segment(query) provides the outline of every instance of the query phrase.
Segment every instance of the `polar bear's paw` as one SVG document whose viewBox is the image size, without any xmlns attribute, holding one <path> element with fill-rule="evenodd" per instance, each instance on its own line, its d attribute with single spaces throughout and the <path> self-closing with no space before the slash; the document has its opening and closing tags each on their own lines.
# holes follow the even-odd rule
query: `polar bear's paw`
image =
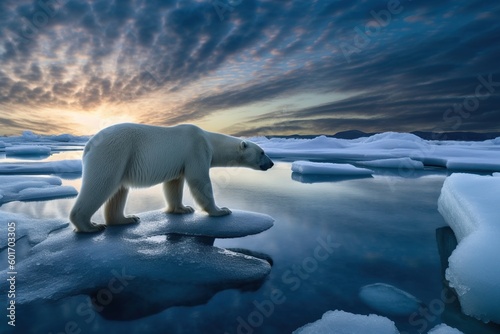
<svg viewBox="0 0 500 334">
<path fill-rule="evenodd" d="M 106 226 L 104 225 L 92 223 L 91 222 L 90 226 L 86 226 L 85 228 L 74 229 L 75 232 L 80 233 L 93 233 L 100 232 L 105 230 Z"/>
<path fill-rule="evenodd" d="M 139 223 L 140 222 L 140 218 L 136 216 L 132 215 L 129 216 L 125 217 L 124 217 L 118 220 L 114 220 L 110 222 L 107 222 L 108 225 L 122 225 Z"/>
<path fill-rule="evenodd" d="M 166 212 L 167 213 L 181 214 L 192 213 L 195 211 L 194 208 L 193 208 L 189 206 L 177 206 L 179 207 L 171 208 L 167 209 Z"/>
<path fill-rule="evenodd" d="M 231 210 L 226 207 L 221 207 L 223 208 L 216 208 L 216 209 L 209 212 L 208 212 L 210 216 L 215 216 L 213 217 L 222 216 L 228 215 L 232 213 Z"/>
</svg>

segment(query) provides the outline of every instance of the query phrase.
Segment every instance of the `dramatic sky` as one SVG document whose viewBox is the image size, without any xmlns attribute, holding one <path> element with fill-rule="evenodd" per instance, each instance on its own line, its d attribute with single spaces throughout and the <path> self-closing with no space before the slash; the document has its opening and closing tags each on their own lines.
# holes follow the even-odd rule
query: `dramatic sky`
<svg viewBox="0 0 500 334">
<path fill-rule="evenodd" d="M 244 136 L 278 134 L 330 134 L 351 129 L 367 131 L 500 131 L 500 2 L 489 0 L 441 0 L 304 0 L 298 1 L 266 0 L 0 0 L 0 135 L 16 134 L 26 129 L 41 133 L 92 134 L 111 124 L 129 121 L 161 125 L 193 123 L 209 130 Z"/>
</svg>

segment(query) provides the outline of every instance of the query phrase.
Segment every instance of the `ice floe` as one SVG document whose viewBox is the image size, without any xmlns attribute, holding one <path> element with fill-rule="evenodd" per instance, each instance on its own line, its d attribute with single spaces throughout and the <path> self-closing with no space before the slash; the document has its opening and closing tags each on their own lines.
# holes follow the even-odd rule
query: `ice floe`
<svg viewBox="0 0 500 334">
<path fill-rule="evenodd" d="M 219 291 L 262 281 L 269 274 L 271 267 L 270 262 L 251 255 L 256 253 L 234 251 L 213 246 L 213 238 L 218 237 L 237 237 L 261 232 L 273 226 L 273 219 L 266 215 L 234 210 L 231 216 L 214 218 L 200 213 L 181 215 L 152 212 L 140 214 L 141 223 L 133 225 L 111 226 L 101 233 L 95 234 L 74 233 L 72 227 L 59 229 L 60 223 L 46 228 L 44 235 L 56 228 L 46 239 L 38 242 L 16 266 L 17 271 L 24 273 L 16 278 L 16 305 L 27 305 L 41 301 L 56 300 L 78 295 L 89 295 L 95 307 L 104 318 L 118 320 L 130 320 L 157 313 L 171 306 L 192 305 L 205 302 Z M 33 222 L 21 217 L 8 216 L 7 221 L 15 221 L 17 230 L 26 231 L 23 226 L 27 224 L 28 238 L 32 231 Z M 0 288 L 5 289 L 8 281 L 0 282 Z M 0 274 L 6 276 L 6 269 Z"/>
<path fill-rule="evenodd" d="M 20 214 L 3 211 L 0 211 L 0 226 L 7 227 L 10 222 L 21 222 L 21 224 L 16 224 L 15 239 L 19 240 L 23 238 L 27 238 L 30 244 L 34 245 L 46 239 L 51 232 L 70 226 L 67 221 L 56 219 L 38 219 L 30 218 L 24 215 Z M 0 250 L 7 248 L 7 240 L 8 229 L 3 227 L 0 231 Z"/>
<path fill-rule="evenodd" d="M 28 201 L 45 200 L 59 198 L 73 197 L 77 195 L 77 190 L 71 186 L 62 186 L 62 180 L 58 177 L 50 176 L 52 177 L 8 175 L 8 176 L 0 175 L 0 205 L 8 202 L 17 201 Z"/>
<path fill-rule="evenodd" d="M 324 137 L 322 136 L 311 139 L 292 139 L 274 138 L 268 139 L 264 137 L 251 138 L 264 149 L 269 156 L 276 159 L 295 160 L 313 160 L 318 161 L 356 163 L 370 161 L 368 167 L 400 168 L 402 163 L 404 168 L 422 169 L 419 162 L 429 166 L 436 166 L 456 170 L 485 171 L 500 171 L 500 138 L 479 142 L 437 141 L 424 140 L 412 134 L 388 132 L 367 137 L 350 140 Z M 393 159 L 406 159 L 400 161 Z"/>
<path fill-rule="evenodd" d="M 50 155 L 51 151 L 51 148 L 47 146 L 35 145 L 14 145 L 16 146 L 12 146 L 6 147 L 4 149 L 6 154 L 9 155 Z"/>
<path fill-rule="evenodd" d="M 363 302 L 374 310 L 383 315 L 394 316 L 408 316 L 419 309 L 423 304 L 422 302 L 412 295 L 391 285 L 382 283 L 374 283 L 376 284 L 367 285 L 362 287 L 359 292 L 359 297 Z"/>
<path fill-rule="evenodd" d="M 364 334 L 368 333 L 387 334 L 399 334 L 394 322 L 384 317 L 372 314 L 368 315 L 364 315 L 354 314 L 342 311 L 336 310 L 334 311 L 328 311 L 323 315 L 321 319 L 306 325 L 294 331 L 293 334 L 311 334 L 324 333 L 347 334 Z"/>
<path fill-rule="evenodd" d="M 445 180 L 438 203 L 438 210 L 453 230 L 459 244 L 449 258 L 449 266 L 445 273 L 450 286 L 457 292 L 462 310 L 466 314 L 487 322 L 492 321 L 500 324 L 500 266 L 498 262 L 498 254 L 500 254 L 500 230 L 498 206 L 498 201 L 500 197 L 500 178 L 496 177 L 457 173 L 450 176 Z"/>
<path fill-rule="evenodd" d="M 368 167 L 379 168 L 383 168 L 406 169 L 410 169 L 419 170 L 424 169 L 424 165 L 421 161 L 417 161 L 406 157 L 404 158 L 393 158 L 374 160 L 364 161 L 360 161 L 356 163 L 359 165 Z"/>
<path fill-rule="evenodd" d="M 459 330 L 446 325 L 447 324 L 440 324 L 431 329 L 428 333 L 429 334 L 464 334 L 463 332 L 459 331 Z"/>
<path fill-rule="evenodd" d="M 37 162 L 11 163 L 0 163 L 0 174 L 49 174 L 72 173 L 81 173 L 82 169 L 82 164 L 81 160 L 62 160 L 60 161 Z"/>
</svg>

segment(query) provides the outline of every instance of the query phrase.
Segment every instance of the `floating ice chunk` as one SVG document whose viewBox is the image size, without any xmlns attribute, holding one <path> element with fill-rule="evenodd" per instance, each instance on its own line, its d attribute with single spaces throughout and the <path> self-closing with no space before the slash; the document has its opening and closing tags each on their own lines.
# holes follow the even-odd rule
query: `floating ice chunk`
<svg viewBox="0 0 500 334">
<path fill-rule="evenodd" d="M 198 214 L 196 219 L 189 221 L 194 227 L 187 227 L 186 215 L 164 214 L 161 222 L 157 213 L 138 214 L 142 218 L 139 224 L 108 227 L 104 232 L 96 234 L 86 234 L 74 233 L 72 228 L 61 229 L 33 247 L 28 255 L 17 263 L 16 270 L 24 274 L 18 276 L 16 282 L 16 304 L 25 304 L 45 300 L 58 300 L 66 297 L 84 294 L 94 297 L 97 302 L 104 300 L 100 314 L 108 319 L 129 320 L 153 314 L 175 305 L 191 305 L 206 301 L 218 291 L 261 281 L 268 275 L 271 269 L 269 262 L 253 256 L 212 246 L 206 239 L 215 236 L 241 236 L 267 229 L 272 219 L 268 216 L 249 212 L 235 211 L 231 220 Z M 118 281 L 123 283 L 119 294 L 113 294 Z M 205 238 L 181 235 L 183 232 L 192 235 L 204 234 Z M 111 303 L 107 295 L 102 296 L 103 291 L 113 295 Z M 17 221 L 17 228 L 23 226 L 25 221 Z M 7 288 L 5 279 L 0 285 L 1 289 Z M 175 233 L 171 238 L 165 237 L 166 233 Z M 0 274 L 6 275 L 5 269 Z M 241 232 L 235 231 L 238 226 Z"/>
<path fill-rule="evenodd" d="M 230 238 L 241 237 L 260 233 L 272 227 L 274 219 L 268 215 L 257 213 L 238 210 L 232 210 L 232 214 L 219 217 L 211 217 L 203 213 L 183 214 L 184 215 L 172 214 L 168 214 L 161 210 L 157 210 L 143 213 L 139 215 L 143 223 L 129 226 L 124 230 L 120 229 L 119 233 L 123 233 L 127 237 L 134 238 L 170 234 L 179 234 L 193 236 L 203 236 L 217 238 Z M 109 232 L 114 232 L 112 227 Z"/>
<path fill-rule="evenodd" d="M 14 146 L 5 147 L 5 151 L 7 155 L 50 155 L 51 151 L 51 148 L 47 146 L 35 145 L 12 145 Z"/>
<path fill-rule="evenodd" d="M 495 177 L 500 177 L 500 172 L 496 172 L 491 175 Z"/>
<path fill-rule="evenodd" d="M 498 209 L 498 200 L 500 196 L 500 178 L 496 177 L 467 174 L 453 174 L 445 180 L 438 203 L 438 209 L 457 237 L 458 245 L 449 258 L 449 266 L 446 272 L 446 277 L 450 284 L 457 292 L 463 312 L 486 322 L 492 321 L 500 324 L 500 266 L 498 262 L 498 254 L 500 254 L 500 229 Z"/>
<path fill-rule="evenodd" d="M 292 163 L 292 171 L 298 173 L 303 174 L 326 175 L 371 175 L 373 171 L 364 168 L 360 168 L 347 164 L 325 163 L 319 163 L 307 161 L 296 161 Z"/>
<path fill-rule="evenodd" d="M 372 314 L 368 316 L 349 313 L 342 311 L 336 310 L 334 311 L 327 311 L 320 320 L 306 325 L 294 331 L 293 334 L 311 334 L 324 333 L 347 334 L 364 334 L 368 333 L 387 334 L 399 334 L 394 322 L 384 317 Z"/>
<path fill-rule="evenodd" d="M 376 284 L 367 285 L 361 288 L 359 294 L 360 299 L 367 305 L 376 311 L 384 315 L 395 316 L 407 316 L 418 310 L 419 307 L 423 305 L 422 302 L 412 295 L 391 285 L 382 283 L 374 283 Z"/>
<path fill-rule="evenodd" d="M 500 171 L 500 158 L 496 157 L 474 158 L 467 157 L 453 158 L 449 158 L 446 164 L 446 167 L 451 170 L 457 170 L 480 171 Z"/>
<path fill-rule="evenodd" d="M 374 160 L 357 162 L 357 164 L 368 167 L 383 168 L 394 168 L 407 170 L 409 169 L 416 170 L 420 170 L 424 168 L 424 164 L 420 161 L 417 161 L 410 158 L 404 157 L 406 158 L 393 158 Z"/>
<path fill-rule="evenodd" d="M 0 205 L 12 201 L 30 201 L 72 197 L 77 195 L 76 189 L 70 186 L 61 186 L 62 182 L 60 178 L 56 177 L 42 177 L 20 176 L 0 176 Z"/>
<path fill-rule="evenodd" d="M 48 235 L 52 232 L 63 228 L 68 227 L 69 223 L 67 221 L 55 219 L 33 219 L 21 214 L 12 213 L 4 211 L 0 211 L 0 230 L 0 250 L 7 248 L 7 238 L 8 228 L 7 230 L 8 223 L 12 222 L 16 223 L 15 230 L 16 240 L 27 237 L 30 244 L 34 245 L 46 239 Z"/>
<path fill-rule="evenodd" d="M 60 161 L 39 162 L 33 163 L 0 163 L 0 174 L 44 174 L 67 173 L 81 173 L 82 169 L 82 165 L 81 160 L 62 160 Z"/>
<path fill-rule="evenodd" d="M 58 187 L 36 188 L 29 188 L 21 190 L 19 193 L 18 201 L 33 201 L 48 200 L 53 199 L 74 197 L 78 195 L 78 191 L 74 187 L 70 186 L 56 186 Z"/>
<path fill-rule="evenodd" d="M 365 161 L 396 159 L 404 158 L 419 161 L 425 165 L 438 166 L 445 168 L 458 169 L 500 171 L 500 159 L 498 155 L 500 143 L 499 139 L 480 142 L 432 141 L 426 141 L 412 134 L 389 132 L 351 140 L 328 138 L 323 136 L 312 139 L 255 138 L 257 142 L 262 146 L 270 157 L 291 160 L 311 160 L 336 162 L 357 163 Z M 375 167 L 391 168 L 400 167 L 386 161 L 381 165 Z M 419 163 L 409 161 L 416 168 L 421 168 Z"/>
<path fill-rule="evenodd" d="M 462 332 L 457 329 L 450 327 L 445 324 L 440 324 L 431 329 L 428 333 L 429 334 L 465 334 Z"/>
</svg>

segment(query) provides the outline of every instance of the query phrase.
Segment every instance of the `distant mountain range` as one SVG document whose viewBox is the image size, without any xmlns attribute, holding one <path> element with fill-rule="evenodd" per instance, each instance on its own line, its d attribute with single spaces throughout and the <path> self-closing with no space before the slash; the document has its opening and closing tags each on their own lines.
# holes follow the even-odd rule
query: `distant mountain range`
<svg viewBox="0 0 500 334">
<path fill-rule="evenodd" d="M 495 138 L 500 137 L 500 132 L 489 132 L 485 133 L 471 132 L 447 132 L 441 133 L 425 131 L 415 131 L 411 133 L 425 140 L 444 140 L 467 141 L 482 141 Z M 331 135 L 326 135 L 324 136 L 342 139 L 355 139 L 363 137 L 369 137 L 378 133 L 367 133 L 357 130 L 347 130 L 349 131 L 344 131 Z M 317 137 L 319 135 L 288 135 L 286 136 L 266 136 L 269 138 L 296 138 L 309 139 Z"/>
</svg>

